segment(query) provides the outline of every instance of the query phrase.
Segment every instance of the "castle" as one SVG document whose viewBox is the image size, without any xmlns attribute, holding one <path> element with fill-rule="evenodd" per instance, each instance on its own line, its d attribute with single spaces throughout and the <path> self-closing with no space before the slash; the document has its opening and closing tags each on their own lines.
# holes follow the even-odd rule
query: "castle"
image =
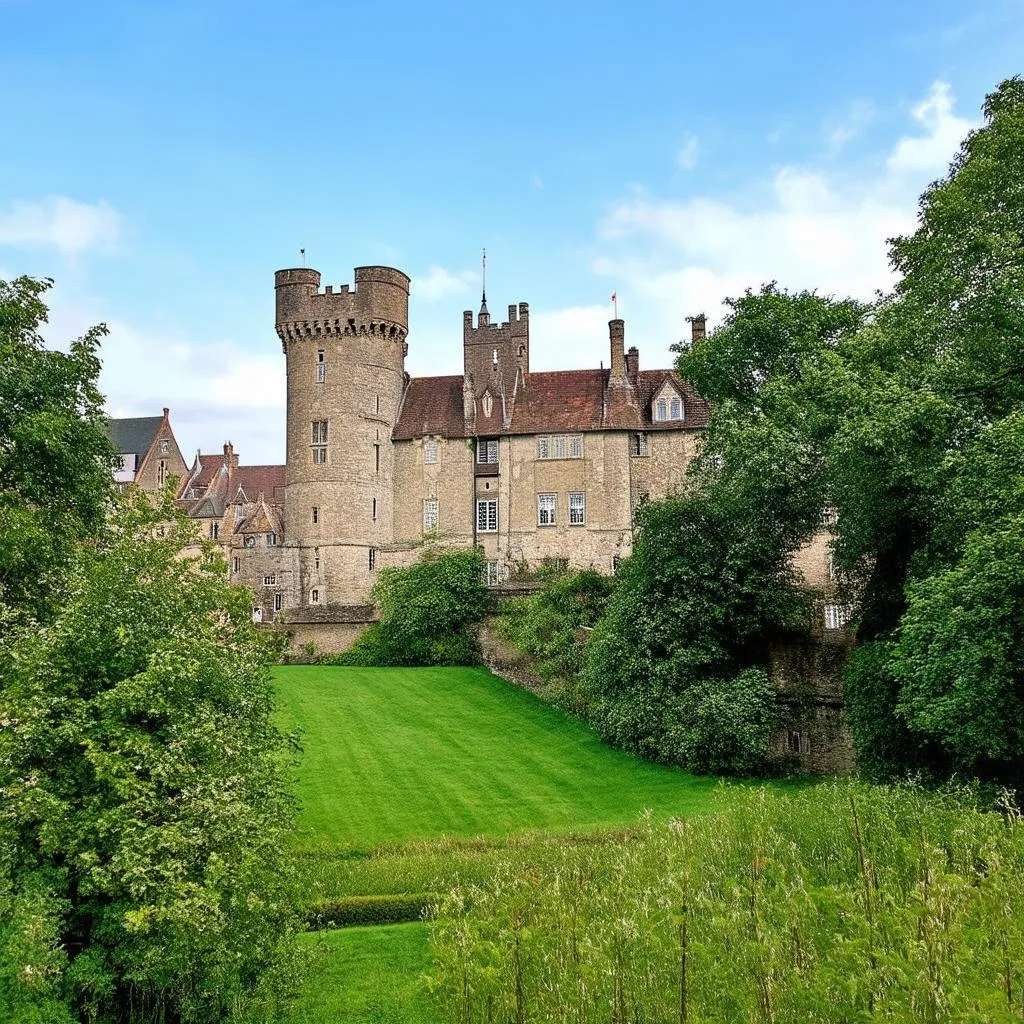
<svg viewBox="0 0 1024 1024">
<path fill-rule="evenodd" d="M 230 442 L 215 454 L 198 453 L 190 469 L 184 465 L 167 416 L 110 422 L 124 462 L 119 480 L 154 489 L 184 469 L 177 499 L 202 536 L 221 545 L 233 581 L 252 589 L 254 619 L 286 623 L 295 650 L 311 644 L 324 653 L 346 648 L 373 619 L 372 592 L 380 568 L 415 562 L 427 544 L 481 548 L 492 586 L 546 563 L 612 573 L 632 549 L 635 509 L 645 500 L 662 498 L 681 485 L 709 418 L 708 404 L 671 369 L 642 370 L 637 347 L 626 348 L 624 321 L 609 321 L 609 365 L 576 371 L 532 372 L 528 304 L 509 305 L 507 321 L 492 324 L 484 293 L 478 315 L 463 314 L 463 374 L 412 379 L 405 371 L 410 277 L 392 267 L 356 267 L 354 286 L 320 287 L 321 273 L 304 267 L 276 271 L 276 330 L 284 351 L 287 378 L 286 463 L 282 466 L 241 466 Z M 823 602 L 812 643 L 774 651 L 772 676 L 794 713 L 775 746 L 810 767 L 844 766 L 850 756 L 837 681 L 846 635 L 843 607 Z M 795 556 L 805 581 L 828 601 L 833 591 L 827 529 Z M 811 708 L 798 699 L 810 677 L 819 693 Z M 692 319 L 692 343 L 704 339 L 704 317 Z"/>
<path fill-rule="evenodd" d="M 506 322 L 492 324 L 484 295 L 478 315 L 463 314 L 463 375 L 413 378 L 406 373 L 409 277 L 392 267 L 356 267 L 354 286 L 320 287 L 320 272 L 304 267 L 276 272 L 276 328 L 285 354 L 287 379 L 287 454 L 285 467 L 240 467 L 231 446 L 215 456 L 198 455 L 180 490 L 181 501 L 206 535 L 224 545 L 234 579 L 252 587 L 262 621 L 285 617 L 298 638 L 326 650 L 346 645 L 370 615 L 371 593 L 379 568 L 414 561 L 425 543 L 482 548 L 490 584 L 549 561 L 611 573 L 631 549 L 633 516 L 638 502 L 664 496 L 682 481 L 710 412 L 705 402 L 671 370 L 641 370 L 637 347 L 626 350 L 623 320 L 610 321 L 608 367 L 552 372 L 531 372 L 528 305 L 510 305 Z M 703 335 L 703 318 L 693 321 L 695 338 Z"/>
</svg>

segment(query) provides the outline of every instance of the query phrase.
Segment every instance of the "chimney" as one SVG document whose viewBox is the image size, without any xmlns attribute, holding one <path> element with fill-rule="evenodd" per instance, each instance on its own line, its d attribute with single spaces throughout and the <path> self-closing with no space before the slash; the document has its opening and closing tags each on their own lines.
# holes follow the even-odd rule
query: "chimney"
<svg viewBox="0 0 1024 1024">
<path fill-rule="evenodd" d="M 624 321 L 620 319 L 613 319 L 609 323 L 611 353 L 610 374 L 610 380 L 626 380 L 626 370 L 624 344 Z"/>
<path fill-rule="evenodd" d="M 691 326 L 691 346 L 694 347 L 704 340 L 706 335 L 706 316 L 702 313 L 690 318 Z"/>
<path fill-rule="evenodd" d="M 639 355 L 637 346 L 631 346 L 628 351 L 625 358 L 627 376 L 631 381 L 635 381 L 639 372 Z"/>
<path fill-rule="evenodd" d="M 234 455 L 233 444 L 229 441 L 223 445 L 224 462 L 229 470 L 237 469 L 238 465 L 238 456 Z"/>
</svg>

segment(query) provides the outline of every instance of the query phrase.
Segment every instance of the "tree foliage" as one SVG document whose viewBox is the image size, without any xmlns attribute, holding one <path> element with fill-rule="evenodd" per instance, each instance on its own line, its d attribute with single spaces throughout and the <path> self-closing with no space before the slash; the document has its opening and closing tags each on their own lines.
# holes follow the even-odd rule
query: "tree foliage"
<svg viewBox="0 0 1024 1024">
<path fill-rule="evenodd" d="M 39 332 L 48 315 L 42 296 L 52 282 L 21 277 L 9 282 L 0 280 L 0 607 L 6 606 L 8 616 L 44 618 L 62 584 L 64 571 L 75 545 L 98 534 L 103 527 L 112 488 L 111 472 L 116 455 L 104 431 L 103 400 L 95 385 L 99 370 L 98 345 L 106 330 L 101 325 L 91 329 L 64 352 L 46 349 Z"/>
<path fill-rule="evenodd" d="M 946 175 L 922 196 L 918 230 L 891 243 L 890 256 L 900 284 L 869 311 L 856 303 L 785 293 L 772 284 L 731 302 L 727 321 L 701 345 L 680 355 L 679 368 L 715 406 L 705 449 L 725 462 L 717 476 L 705 457 L 702 477 L 713 495 L 730 494 L 737 513 L 786 517 L 790 529 L 774 539 L 791 551 L 814 530 L 816 511 L 826 504 L 838 512 L 833 554 L 847 598 L 857 602 L 858 644 L 846 676 L 847 703 L 863 767 L 881 775 L 924 769 L 941 774 L 963 770 L 1018 783 L 1024 756 L 1024 666 L 1021 662 L 1021 527 L 1024 520 L 1024 181 L 1024 81 L 1012 78 L 986 99 L 986 124 L 966 139 Z"/>
<path fill-rule="evenodd" d="M 328 659 L 335 664 L 393 666 L 475 664 L 479 659 L 475 629 L 489 606 L 489 595 L 484 580 L 484 564 L 480 550 L 450 551 L 429 548 L 421 560 L 408 567 L 386 567 L 380 570 L 373 594 L 381 616 L 346 653 Z"/>
<path fill-rule="evenodd" d="M 251 624 L 249 592 L 226 583 L 223 563 L 181 559 L 178 553 L 192 537 L 183 521 L 165 539 L 152 536 L 156 515 L 172 516 L 169 505 L 155 512 L 141 493 L 123 502 L 105 541 L 77 550 L 60 606 L 44 626 L 15 628 L 9 639 L 6 685 L 0 693 L 0 836 L 3 840 L 0 999 L 3 1019 L 216 1021 L 243 1006 L 284 951 L 292 916 L 282 852 L 293 817 L 286 786 L 286 743 L 271 719 L 274 706 L 269 671 L 277 646 Z"/>
</svg>

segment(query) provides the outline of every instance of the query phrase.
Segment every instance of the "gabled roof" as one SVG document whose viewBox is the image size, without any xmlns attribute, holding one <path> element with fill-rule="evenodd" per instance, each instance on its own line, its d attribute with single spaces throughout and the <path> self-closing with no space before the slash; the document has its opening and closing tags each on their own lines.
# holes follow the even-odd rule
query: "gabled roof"
<svg viewBox="0 0 1024 1024">
<path fill-rule="evenodd" d="M 608 430 L 670 430 L 705 428 L 710 414 L 708 404 L 672 370 L 643 370 L 630 379 L 611 380 L 608 369 L 531 372 L 511 403 L 512 415 L 507 427 L 502 424 L 500 399 L 495 400 L 491 418 L 482 417 L 481 403 L 477 403 L 476 434 L 524 434 Z M 463 404 L 463 379 L 460 375 L 411 379 L 392 437 L 399 441 L 432 434 L 448 437 L 466 437 Z M 651 416 L 650 401 L 668 379 L 684 399 L 684 420 L 654 422 Z"/>
<path fill-rule="evenodd" d="M 158 431 L 165 420 L 162 416 L 144 417 L 111 419 L 107 420 L 107 435 L 121 454 L 134 453 L 137 457 L 137 465 L 141 464 L 142 460 L 151 447 Z"/>
</svg>

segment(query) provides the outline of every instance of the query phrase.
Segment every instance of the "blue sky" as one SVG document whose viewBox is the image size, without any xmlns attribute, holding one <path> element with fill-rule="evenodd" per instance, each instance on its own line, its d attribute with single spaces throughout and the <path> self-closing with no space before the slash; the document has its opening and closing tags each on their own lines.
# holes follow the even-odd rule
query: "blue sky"
<svg viewBox="0 0 1024 1024">
<path fill-rule="evenodd" d="M 977 117 L 985 93 L 1024 67 L 1024 0 L 827 3 L 438 3 L 80 2 L 0 0 L 0 277 L 27 273 L 55 278 L 49 339 L 58 345 L 98 320 L 109 324 L 103 381 L 112 415 L 155 414 L 166 404 L 183 450 L 215 449 L 231 438 L 245 463 L 281 461 L 284 453 L 284 361 L 273 328 L 273 270 L 297 263 L 300 246 L 328 284 L 350 281 L 353 266 L 380 262 L 400 267 L 413 277 L 408 368 L 415 375 L 460 372 L 462 310 L 478 305 L 480 248 L 488 249 L 488 294 L 493 314 L 520 300 L 531 305 L 531 363 L 536 370 L 596 365 L 607 358 L 611 291 L 646 367 L 666 366 L 687 314 L 704 310 L 714 324 L 725 296 L 766 281 L 866 297 L 890 284 L 884 239 L 913 227 L 917 196 L 944 168 Z"/>
</svg>

